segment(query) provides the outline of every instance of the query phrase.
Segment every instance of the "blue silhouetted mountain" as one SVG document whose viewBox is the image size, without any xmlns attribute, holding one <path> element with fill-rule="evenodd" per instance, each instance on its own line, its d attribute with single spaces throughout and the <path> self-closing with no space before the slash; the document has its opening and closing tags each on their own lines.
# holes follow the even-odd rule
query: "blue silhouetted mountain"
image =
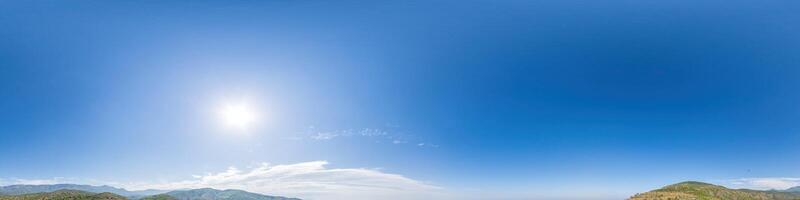
<svg viewBox="0 0 800 200">
<path fill-rule="evenodd" d="M 52 192 L 63 190 L 74 190 L 95 193 L 113 193 L 118 195 L 130 197 L 153 195 L 168 192 L 164 190 L 148 190 L 130 191 L 120 188 L 108 186 L 95 186 L 89 185 L 67 184 L 55 184 L 51 185 L 12 185 L 0 187 L 0 194 L 9 195 L 18 195 L 35 193 Z"/>
<path fill-rule="evenodd" d="M 235 190 L 231 189 L 225 190 L 218 190 L 210 188 L 201 188 L 203 189 L 182 190 L 172 191 L 164 194 L 179 200 L 301 200 L 296 198 L 290 198 L 278 196 L 272 196 L 253 193 L 241 190 Z M 158 198 L 145 197 L 145 199 L 169 199 L 163 195 Z"/>
<path fill-rule="evenodd" d="M 0 187 L 0 197 L 7 199 L 42 199 L 40 197 L 49 197 L 47 199 L 53 199 L 51 197 L 60 197 L 58 199 L 92 199 L 96 197 L 112 196 L 116 198 L 108 198 L 110 199 L 120 199 L 115 196 L 125 196 L 121 199 L 159 200 L 301 200 L 296 198 L 290 198 L 278 196 L 272 196 L 231 189 L 225 190 L 218 190 L 210 188 L 179 190 L 172 191 L 162 190 L 146 190 L 130 191 L 125 189 L 108 186 L 99 186 L 68 184 L 54 184 L 52 185 L 12 185 Z"/>
<path fill-rule="evenodd" d="M 13 195 L 0 195 L 0 200 L 127 200 L 127 198 L 119 195 L 107 192 L 99 193 L 94 193 L 76 190 L 69 190 L 65 189 L 51 192 L 42 192 L 25 194 Z"/>
<path fill-rule="evenodd" d="M 792 187 L 785 190 L 781 190 L 785 192 L 800 193 L 800 186 L 794 186 L 796 187 Z"/>
</svg>

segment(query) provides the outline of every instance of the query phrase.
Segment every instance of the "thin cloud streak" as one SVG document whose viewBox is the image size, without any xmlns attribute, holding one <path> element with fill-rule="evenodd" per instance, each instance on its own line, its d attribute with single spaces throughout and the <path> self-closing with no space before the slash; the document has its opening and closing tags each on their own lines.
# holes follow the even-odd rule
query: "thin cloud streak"
<svg viewBox="0 0 800 200">
<path fill-rule="evenodd" d="M 414 139 L 413 135 L 404 134 L 399 132 L 386 129 L 376 128 L 349 129 L 335 130 L 319 130 L 313 126 L 309 126 L 303 136 L 288 138 L 294 140 L 299 140 L 306 138 L 315 141 L 327 141 L 339 138 L 361 137 L 368 138 L 373 138 L 377 142 L 384 142 L 396 145 L 413 144 L 418 147 L 425 147 L 438 148 L 439 145 Z M 395 129 L 399 126 L 393 125 L 390 129 Z"/>
<path fill-rule="evenodd" d="M 722 184 L 729 187 L 738 189 L 741 188 L 761 190 L 771 190 L 773 189 L 778 190 L 782 190 L 787 189 L 793 187 L 800 186 L 800 178 L 788 177 L 766 177 L 764 178 L 745 178 L 722 181 L 721 185 Z"/>
<path fill-rule="evenodd" d="M 229 189 L 239 189 L 269 195 L 276 195 L 318 200 L 351 199 L 355 200 L 380 199 L 451 199 L 451 195 L 447 194 L 443 188 L 395 174 L 381 172 L 373 169 L 353 168 L 340 168 L 332 169 L 326 168 L 328 161 L 313 161 L 293 164 L 279 165 L 271 165 L 264 163 L 258 166 L 244 170 L 234 167 L 230 167 L 225 171 L 203 175 L 192 175 L 191 179 L 175 181 L 151 182 L 117 182 L 67 178 L 60 177 L 49 179 L 0 179 L 0 185 L 14 185 L 18 184 L 31 185 L 56 184 L 67 183 L 97 185 L 108 185 L 133 190 L 158 189 L 163 190 L 193 189 L 202 188 Z"/>
<path fill-rule="evenodd" d="M 194 175 L 193 179 L 181 181 L 156 183 L 131 183 L 120 185 L 125 188 L 137 190 L 144 189 L 162 189 L 167 190 L 191 188 L 203 188 L 208 187 L 220 189 L 239 189 L 266 194 L 296 197 L 307 199 L 397 199 L 417 199 L 425 197 L 434 198 L 438 197 L 442 198 L 446 196 L 442 188 L 396 174 L 384 173 L 376 170 L 355 168 L 329 169 L 325 167 L 329 162 L 323 161 L 313 161 L 294 164 L 282 165 L 270 165 L 265 163 L 257 167 L 247 170 L 241 170 L 233 166 L 222 172 L 203 175 Z"/>
</svg>

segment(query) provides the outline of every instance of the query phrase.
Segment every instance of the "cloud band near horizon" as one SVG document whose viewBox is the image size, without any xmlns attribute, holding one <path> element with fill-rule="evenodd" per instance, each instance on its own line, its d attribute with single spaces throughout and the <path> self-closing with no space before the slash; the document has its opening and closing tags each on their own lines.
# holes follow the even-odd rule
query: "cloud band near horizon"
<svg viewBox="0 0 800 200">
<path fill-rule="evenodd" d="M 330 163 L 326 161 L 313 161 L 293 164 L 277 165 L 271 165 L 264 163 L 256 167 L 244 170 L 234 167 L 230 167 L 225 171 L 203 175 L 195 175 L 190 179 L 177 181 L 159 182 L 139 182 L 125 183 L 89 180 L 78 180 L 58 177 L 51 179 L 0 179 L 1 184 L 52 184 L 63 183 L 100 184 L 120 187 L 130 190 L 156 189 L 165 190 L 207 188 L 224 189 L 238 189 L 270 195 L 277 195 L 321 200 L 346 198 L 351 199 L 412 199 L 438 197 L 446 196 L 443 188 L 395 174 L 381 172 L 376 170 L 359 168 L 349 168 L 331 169 L 324 167 Z"/>
</svg>

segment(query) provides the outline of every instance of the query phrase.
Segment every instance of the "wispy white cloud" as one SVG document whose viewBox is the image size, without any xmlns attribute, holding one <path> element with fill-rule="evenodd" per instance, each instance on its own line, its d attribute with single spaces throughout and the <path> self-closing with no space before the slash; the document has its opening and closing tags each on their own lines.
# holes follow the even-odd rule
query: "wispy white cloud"
<svg viewBox="0 0 800 200">
<path fill-rule="evenodd" d="M 371 169 L 351 168 L 342 168 L 334 169 L 326 168 L 327 161 L 314 161 L 301 163 L 284 165 L 274 165 L 264 164 L 260 166 L 245 170 L 233 167 L 221 172 L 202 175 L 195 175 L 192 179 L 179 181 L 155 183 L 151 182 L 133 183 L 125 183 L 118 186 L 130 189 L 167 189 L 200 188 L 209 187 L 221 189 L 240 189 L 267 194 L 297 197 L 309 199 L 416 199 L 442 197 L 446 196 L 441 188 L 396 174 L 386 173 Z"/>
<path fill-rule="evenodd" d="M 442 199 L 449 196 L 442 188 L 397 174 L 385 173 L 374 169 L 352 168 L 327 168 L 328 162 L 324 161 L 314 161 L 293 164 L 279 165 L 270 165 L 265 163 L 258 166 L 246 169 L 231 167 L 221 172 L 198 175 L 192 175 L 190 179 L 173 181 L 151 182 L 118 182 L 58 177 L 49 179 L 0 179 L 0 185 L 6 185 L 23 184 L 34 185 L 68 183 L 96 185 L 110 185 L 131 190 L 156 189 L 169 190 L 195 188 L 240 189 L 270 195 L 278 195 L 320 200 L 337 199 L 388 199 Z"/>
<path fill-rule="evenodd" d="M 742 188 L 762 190 L 767 190 L 774 189 L 781 190 L 786 189 L 797 186 L 800 186 L 800 178 L 784 177 L 769 177 L 765 178 L 745 178 L 737 179 L 722 181 L 720 184 L 733 188 Z"/>
<path fill-rule="evenodd" d="M 308 127 L 302 137 L 294 137 L 294 140 L 299 140 L 303 138 L 307 138 L 311 140 L 320 141 L 326 141 L 338 138 L 353 137 L 361 137 L 374 139 L 375 142 L 381 143 L 385 142 L 397 145 L 410 144 L 415 144 L 419 147 L 431 147 L 435 148 L 440 146 L 427 142 L 421 141 L 412 135 L 406 134 L 401 131 L 392 131 L 391 129 L 397 129 L 399 126 L 393 125 L 390 129 L 375 128 L 350 129 L 332 130 L 320 130 L 313 126 Z"/>
<path fill-rule="evenodd" d="M 381 172 L 376 169 L 352 168 L 327 168 L 328 162 L 324 161 L 313 161 L 293 164 L 279 165 L 271 165 L 264 163 L 258 166 L 245 169 L 230 167 L 224 171 L 202 175 L 192 175 L 189 179 L 173 181 L 149 182 L 119 182 L 57 177 L 49 179 L 0 179 L 0 185 L 28 184 L 34 185 L 68 183 L 96 185 L 109 185 L 130 190 L 159 189 L 168 190 L 198 188 L 238 189 L 270 195 L 277 195 L 303 198 L 301 199 L 322 200 L 351 199 L 355 200 L 380 199 L 392 200 L 397 199 L 448 199 L 453 197 L 442 188 L 397 174 Z"/>
<path fill-rule="evenodd" d="M 57 178 L 45 179 L 19 179 L 15 178 L 7 179 L 0 179 L 0 185 L 15 185 L 19 184 L 24 185 L 36 185 L 49 184 L 53 184 L 66 183 L 71 181 L 62 177 L 55 177 Z"/>
<path fill-rule="evenodd" d="M 335 132 L 319 132 L 321 133 L 316 133 L 316 135 L 311 136 L 311 139 L 318 140 L 329 140 L 339 136 L 341 135 Z"/>
<path fill-rule="evenodd" d="M 373 137 L 391 137 L 388 131 L 382 129 L 368 128 L 358 129 L 360 130 L 352 129 L 348 129 L 328 131 L 319 131 L 313 127 L 309 127 L 308 133 L 310 131 L 310 138 L 316 140 L 328 140 L 333 139 L 339 137 L 350 137 L 354 136 Z"/>
<path fill-rule="evenodd" d="M 0 186 L 7 185 L 40 185 L 59 184 L 63 184 L 67 183 L 76 184 L 99 185 L 111 185 L 115 182 L 100 181 L 92 179 L 69 178 L 65 177 L 53 177 L 55 178 L 41 179 L 34 179 L 12 178 L 0 178 Z"/>
<path fill-rule="evenodd" d="M 435 144 L 425 143 L 418 143 L 417 146 L 422 147 L 427 147 L 438 148 L 439 146 Z"/>
<path fill-rule="evenodd" d="M 384 130 L 380 129 L 378 129 L 366 128 L 359 131 L 357 133 L 363 136 L 370 136 L 368 137 L 377 136 L 384 136 L 388 135 L 388 132 Z"/>
</svg>

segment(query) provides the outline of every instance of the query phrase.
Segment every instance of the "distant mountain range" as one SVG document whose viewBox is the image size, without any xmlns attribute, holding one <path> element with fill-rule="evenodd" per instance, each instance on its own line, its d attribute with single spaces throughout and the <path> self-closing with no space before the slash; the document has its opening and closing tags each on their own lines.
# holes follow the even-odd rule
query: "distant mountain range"
<svg viewBox="0 0 800 200">
<path fill-rule="evenodd" d="M 151 190 L 129 191 L 121 188 L 117 188 L 109 186 L 94 186 L 88 185 L 66 184 L 54 184 L 52 185 L 13 185 L 0 187 L 0 194 L 11 195 L 15 195 L 46 192 L 52 192 L 60 190 L 74 190 L 95 193 L 102 193 L 107 192 L 129 197 L 140 196 L 146 196 L 164 193 L 169 191 L 163 190 Z"/>
<path fill-rule="evenodd" d="M 783 191 L 787 192 L 800 193 L 800 186 L 795 186 L 797 187 L 792 187 L 785 190 Z"/>
<path fill-rule="evenodd" d="M 126 197 L 121 196 L 116 194 L 106 192 L 102 193 L 94 193 L 82 191 L 74 190 L 68 190 L 64 189 L 51 192 L 45 192 L 26 194 L 0 196 L 0 200 L 126 200 Z"/>
<path fill-rule="evenodd" d="M 115 200 L 119 199 L 123 200 L 128 199 L 153 200 L 299 200 L 301 199 L 265 195 L 239 190 L 218 190 L 210 188 L 179 190 L 172 191 L 160 190 L 149 190 L 129 191 L 121 188 L 117 188 L 109 186 L 99 186 L 68 184 L 55 184 L 53 185 L 13 185 L 0 187 L 0 200 L 85 200 L 94 199 Z"/>
<path fill-rule="evenodd" d="M 207 188 L 200 189 L 184 190 L 173 191 L 163 194 L 169 196 L 173 197 L 178 200 L 301 200 L 296 198 L 291 198 L 276 196 L 271 196 L 248 192 L 241 190 L 235 190 L 231 189 L 225 190 L 219 190 Z"/>
<path fill-rule="evenodd" d="M 721 186 L 706 183 L 689 181 L 666 186 L 662 188 L 632 196 L 629 200 L 800 200 L 800 187 L 796 187 L 785 190 L 773 190 L 765 191 L 745 189 L 731 189 Z"/>
</svg>

